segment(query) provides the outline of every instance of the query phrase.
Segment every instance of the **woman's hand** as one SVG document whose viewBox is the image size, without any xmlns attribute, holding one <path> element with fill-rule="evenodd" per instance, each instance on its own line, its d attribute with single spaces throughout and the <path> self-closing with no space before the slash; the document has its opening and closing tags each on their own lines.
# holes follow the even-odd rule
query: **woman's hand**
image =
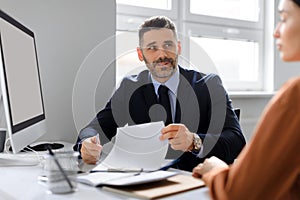
<svg viewBox="0 0 300 200">
<path fill-rule="evenodd" d="M 191 174 L 195 177 L 200 177 L 204 174 L 214 169 L 219 168 L 224 168 L 224 169 L 228 168 L 228 166 L 225 162 L 214 156 L 213 157 L 206 159 L 205 160 L 203 163 L 201 163 L 198 165 L 193 169 L 193 174 Z"/>
</svg>

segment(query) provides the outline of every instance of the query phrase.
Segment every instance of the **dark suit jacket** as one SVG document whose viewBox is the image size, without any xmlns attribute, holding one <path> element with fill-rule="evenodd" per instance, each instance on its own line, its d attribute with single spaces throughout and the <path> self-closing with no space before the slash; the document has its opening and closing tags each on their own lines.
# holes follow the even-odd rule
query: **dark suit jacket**
<svg viewBox="0 0 300 200">
<path fill-rule="evenodd" d="M 206 157 L 216 156 L 223 160 L 228 164 L 232 163 L 245 145 L 245 140 L 243 135 L 237 118 L 233 110 L 230 99 L 222 85 L 220 78 L 216 75 L 212 74 L 207 75 L 191 70 L 184 69 L 179 66 L 180 76 L 180 80 L 177 93 L 177 100 L 175 122 L 185 124 L 190 131 L 198 134 L 203 142 L 203 152 L 199 155 L 189 152 L 185 152 L 177 151 L 177 158 L 172 167 L 190 171 L 198 164 L 204 161 Z M 78 141 L 88 136 L 83 133 L 86 130 L 97 129 L 94 122 L 98 122 L 101 128 L 100 133 L 104 133 L 109 140 L 116 134 L 117 127 L 121 127 L 126 124 L 131 125 L 145 123 L 162 120 L 162 111 L 159 106 L 157 108 L 157 97 L 148 71 L 146 70 L 137 75 L 125 78 L 103 110 L 97 114 L 97 118 L 80 133 Z M 75 145 L 74 149 L 79 148 Z"/>
</svg>

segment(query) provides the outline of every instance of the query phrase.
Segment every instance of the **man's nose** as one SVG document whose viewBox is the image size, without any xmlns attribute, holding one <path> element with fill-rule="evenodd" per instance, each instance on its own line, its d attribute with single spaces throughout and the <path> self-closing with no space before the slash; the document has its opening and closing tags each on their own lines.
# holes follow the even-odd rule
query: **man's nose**
<svg viewBox="0 0 300 200">
<path fill-rule="evenodd" d="M 160 58 L 164 58 L 167 57 L 167 50 L 163 48 L 159 48 L 157 52 L 157 53 Z"/>
</svg>

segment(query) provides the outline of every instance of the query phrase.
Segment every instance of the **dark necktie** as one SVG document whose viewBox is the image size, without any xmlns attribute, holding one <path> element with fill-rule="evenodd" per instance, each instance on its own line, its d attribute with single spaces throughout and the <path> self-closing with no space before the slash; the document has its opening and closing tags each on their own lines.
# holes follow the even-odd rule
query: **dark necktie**
<svg viewBox="0 0 300 200">
<path fill-rule="evenodd" d="M 167 115 L 165 120 L 164 118 L 165 124 L 166 125 L 167 125 L 171 123 L 172 123 L 172 119 L 171 108 L 170 101 L 168 93 L 169 88 L 163 85 L 160 85 L 158 90 L 159 100 L 159 104 L 161 104 L 165 109 Z"/>
</svg>

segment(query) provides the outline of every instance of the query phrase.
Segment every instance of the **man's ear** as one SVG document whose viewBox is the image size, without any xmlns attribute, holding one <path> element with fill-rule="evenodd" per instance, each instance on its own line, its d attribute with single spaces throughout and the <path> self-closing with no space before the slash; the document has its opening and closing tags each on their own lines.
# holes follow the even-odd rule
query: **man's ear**
<svg viewBox="0 0 300 200">
<path fill-rule="evenodd" d="M 140 47 L 137 47 L 137 51 L 138 55 L 140 61 L 144 61 L 142 50 Z"/>
<path fill-rule="evenodd" d="M 181 46 L 181 42 L 179 40 L 177 45 L 178 51 L 178 55 L 182 54 L 181 53 L 181 49 L 182 51 Z"/>
</svg>

